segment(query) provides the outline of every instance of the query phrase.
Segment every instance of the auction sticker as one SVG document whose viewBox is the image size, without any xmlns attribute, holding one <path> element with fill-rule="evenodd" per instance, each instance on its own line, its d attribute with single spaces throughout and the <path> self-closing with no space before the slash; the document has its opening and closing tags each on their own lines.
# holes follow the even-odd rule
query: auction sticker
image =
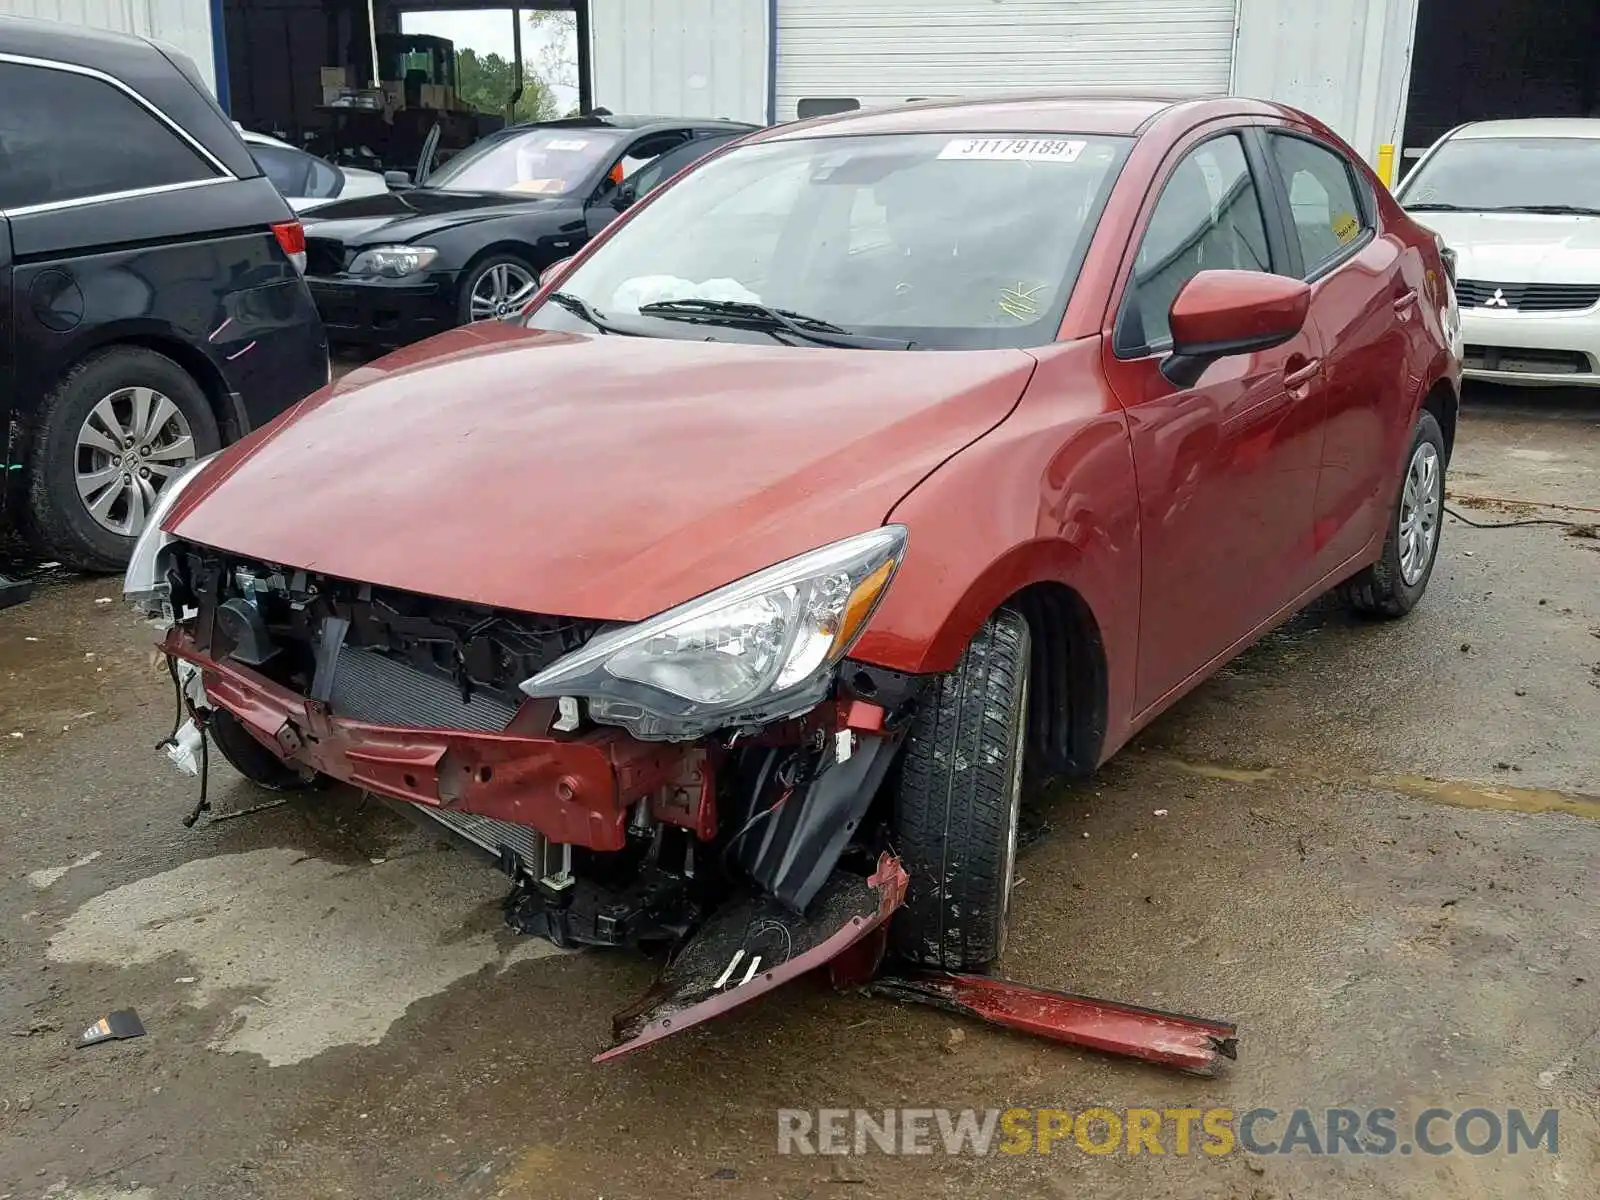
<svg viewBox="0 0 1600 1200">
<path fill-rule="evenodd" d="M 941 159 L 1008 160 L 1032 162 L 1075 162 L 1087 145 L 1087 141 L 1061 138 L 1021 138 L 985 137 L 955 139 L 947 143 L 938 156 Z"/>
<path fill-rule="evenodd" d="M 589 143 L 584 139 L 568 139 L 556 138 L 548 141 L 546 145 L 549 150 L 558 151 L 582 151 Z"/>
</svg>

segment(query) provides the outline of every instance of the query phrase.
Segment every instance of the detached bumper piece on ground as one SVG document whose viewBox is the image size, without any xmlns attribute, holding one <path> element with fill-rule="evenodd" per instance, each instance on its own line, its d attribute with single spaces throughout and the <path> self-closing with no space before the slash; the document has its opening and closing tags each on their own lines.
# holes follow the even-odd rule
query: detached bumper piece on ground
<svg viewBox="0 0 1600 1200">
<path fill-rule="evenodd" d="M 614 1018 L 615 1046 L 596 1056 L 595 1062 L 613 1059 L 719 1015 L 809 971 L 826 966 L 838 986 L 866 984 L 867 994 L 923 1004 L 1051 1040 L 1208 1075 L 1238 1054 L 1236 1025 L 1038 988 L 999 978 L 922 971 L 882 974 L 886 923 L 904 899 L 908 877 L 898 861 L 886 853 L 869 879 L 837 871 L 817 899 L 811 917 L 800 917 L 770 900 L 748 899 L 727 906 L 710 918 L 671 960 L 649 993 Z"/>
</svg>

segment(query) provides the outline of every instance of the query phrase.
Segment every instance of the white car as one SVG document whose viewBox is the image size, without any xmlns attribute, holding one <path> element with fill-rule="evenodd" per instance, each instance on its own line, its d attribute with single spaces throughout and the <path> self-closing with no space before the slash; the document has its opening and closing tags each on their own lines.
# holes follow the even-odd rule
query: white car
<svg viewBox="0 0 1600 1200">
<path fill-rule="evenodd" d="M 1498 120 L 1466 125 L 1451 132 L 1430 148 L 1398 189 L 1397 198 L 1410 213 L 1440 235 L 1455 257 L 1466 376 L 1507 384 L 1600 386 L 1600 119 Z"/>
<path fill-rule="evenodd" d="M 373 171 L 338 166 L 267 135 L 240 129 L 240 134 L 258 165 L 298 214 L 338 200 L 385 193 L 389 190 L 384 176 Z"/>
</svg>

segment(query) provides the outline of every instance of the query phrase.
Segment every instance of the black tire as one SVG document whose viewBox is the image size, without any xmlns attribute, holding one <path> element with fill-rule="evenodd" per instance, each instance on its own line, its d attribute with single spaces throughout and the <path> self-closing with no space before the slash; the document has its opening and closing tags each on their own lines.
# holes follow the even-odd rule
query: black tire
<svg viewBox="0 0 1600 1200">
<path fill-rule="evenodd" d="M 115 533 L 95 520 L 77 490 L 78 437 L 92 411 L 100 401 L 124 389 L 148 386 L 169 399 L 187 422 L 197 458 L 220 449 L 221 438 L 213 408 L 198 383 L 174 361 L 145 347 L 115 346 L 94 353 L 72 367 L 44 399 L 38 414 L 37 435 L 29 457 L 26 505 L 22 516 L 26 534 L 41 552 L 72 567 L 91 572 L 115 572 L 124 569 L 136 538 Z"/>
<path fill-rule="evenodd" d="M 457 322 L 462 325 L 473 323 L 471 304 L 473 291 L 494 268 L 501 265 L 509 265 L 528 274 L 536 285 L 539 273 L 529 260 L 517 254 L 502 252 L 492 254 L 473 264 L 460 277 L 457 298 Z"/>
<path fill-rule="evenodd" d="M 1382 554 L 1379 560 L 1339 586 L 1338 595 L 1350 609 L 1363 616 L 1392 619 L 1404 616 L 1412 610 L 1425 593 L 1436 561 L 1443 528 L 1443 500 L 1447 453 L 1441 428 L 1432 412 L 1422 411 L 1419 416 L 1406 459 L 1406 467 L 1390 518 Z M 1412 468 L 1424 446 L 1430 446 L 1438 474 L 1438 510 L 1422 570 L 1411 582 L 1407 581 L 1402 561 L 1401 529 Z"/>
<path fill-rule="evenodd" d="M 892 843 L 909 877 L 906 901 L 892 920 L 890 950 L 902 960 L 948 970 L 981 970 L 996 961 L 1003 950 L 1020 812 L 1031 640 L 1027 623 L 1017 612 L 1002 610 L 987 622 L 971 642 L 956 669 L 938 681 L 909 729 L 893 811 Z"/>
<path fill-rule="evenodd" d="M 330 785 L 331 780 L 322 774 L 303 770 L 285 764 L 246 731 L 232 714 L 222 709 L 213 709 L 208 723 L 209 735 L 213 744 L 239 773 L 257 786 L 276 792 L 296 792 L 320 790 Z"/>
</svg>

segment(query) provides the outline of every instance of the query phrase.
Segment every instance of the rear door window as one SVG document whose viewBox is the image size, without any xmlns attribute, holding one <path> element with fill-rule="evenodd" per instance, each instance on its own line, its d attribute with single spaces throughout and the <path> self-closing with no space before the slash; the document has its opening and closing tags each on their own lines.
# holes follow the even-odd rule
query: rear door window
<svg viewBox="0 0 1600 1200">
<path fill-rule="evenodd" d="M 1300 244 L 1306 276 L 1313 276 L 1341 257 L 1373 226 L 1357 190 L 1352 169 L 1345 157 L 1320 144 L 1300 137 L 1272 133 L 1269 137 L 1270 158 L 1286 188 L 1294 222 L 1294 233 Z"/>
<path fill-rule="evenodd" d="M 10 210 L 41 204 L 85 199 L 171 185 L 189 184 L 217 177 L 218 171 L 161 119 L 122 90 L 96 78 L 65 69 L 0 63 L 0 209 Z"/>
</svg>

